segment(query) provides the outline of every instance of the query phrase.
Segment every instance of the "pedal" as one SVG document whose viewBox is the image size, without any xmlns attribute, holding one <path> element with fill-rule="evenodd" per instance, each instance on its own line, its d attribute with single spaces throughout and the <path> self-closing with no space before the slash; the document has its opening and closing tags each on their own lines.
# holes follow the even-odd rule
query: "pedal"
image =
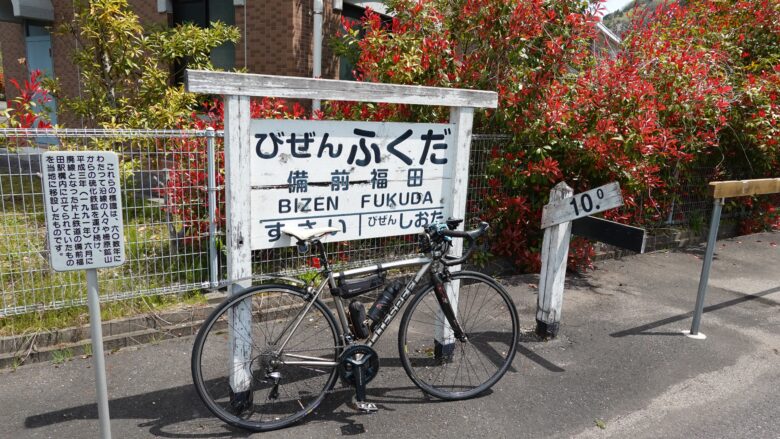
<svg viewBox="0 0 780 439">
<path fill-rule="evenodd" d="M 365 413 L 374 413 L 379 410 L 376 404 L 370 402 L 364 401 L 359 401 L 353 400 L 353 406 L 355 410 Z"/>
</svg>

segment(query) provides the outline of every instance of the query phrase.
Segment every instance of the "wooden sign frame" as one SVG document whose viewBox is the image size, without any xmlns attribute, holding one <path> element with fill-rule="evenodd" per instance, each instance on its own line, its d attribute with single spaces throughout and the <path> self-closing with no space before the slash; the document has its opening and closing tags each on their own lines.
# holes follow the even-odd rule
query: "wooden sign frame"
<svg viewBox="0 0 780 439">
<path fill-rule="evenodd" d="M 465 218 L 470 147 L 474 112 L 475 108 L 496 108 L 498 104 L 498 93 L 488 91 L 441 88 L 278 76 L 192 70 L 185 72 L 185 87 L 188 92 L 224 95 L 224 125 L 226 200 L 226 225 L 228 294 L 235 295 L 250 286 L 253 277 L 251 259 L 251 238 L 252 234 L 250 160 L 251 148 L 250 97 L 261 97 L 369 102 L 450 107 L 449 123 L 453 126 L 454 168 L 451 184 L 452 192 L 448 211 L 443 212 L 444 217 Z M 231 368 L 230 384 L 234 391 L 243 391 L 252 372 L 240 366 Z M 248 364 L 244 359 L 248 354 L 246 343 L 231 334 L 229 348 L 233 353 L 233 365 Z M 235 320 L 234 327 L 239 333 L 251 320 L 251 313 L 239 305 L 230 317 Z M 462 252 L 462 240 L 455 240 L 449 253 L 458 258 Z"/>
</svg>

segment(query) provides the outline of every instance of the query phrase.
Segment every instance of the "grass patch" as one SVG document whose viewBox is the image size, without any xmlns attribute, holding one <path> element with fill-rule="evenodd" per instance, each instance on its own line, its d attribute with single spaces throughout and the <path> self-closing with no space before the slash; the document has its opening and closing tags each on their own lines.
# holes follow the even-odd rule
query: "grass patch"
<svg viewBox="0 0 780 439">
<path fill-rule="evenodd" d="M 0 320 L 0 336 L 10 336 L 50 331 L 62 328 L 87 325 L 89 321 L 89 312 L 87 306 L 79 306 L 39 313 L 32 313 L 10 316 Z M 101 303 L 101 319 L 105 321 L 146 313 L 158 313 L 184 305 L 197 305 L 206 303 L 205 297 L 199 292 L 194 292 L 182 295 L 140 297 L 119 302 Z"/>
<path fill-rule="evenodd" d="M 52 353 L 52 363 L 56 365 L 61 364 L 68 360 L 69 360 L 73 357 L 73 353 L 71 349 L 65 347 L 65 349 L 54 351 Z"/>
</svg>

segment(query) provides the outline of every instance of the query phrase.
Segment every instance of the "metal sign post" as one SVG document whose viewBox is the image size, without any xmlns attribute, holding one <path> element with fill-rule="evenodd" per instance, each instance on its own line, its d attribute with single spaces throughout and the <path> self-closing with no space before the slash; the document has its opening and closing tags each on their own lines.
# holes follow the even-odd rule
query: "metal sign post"
<svg viewBox="0 0 780 439">
<path fill-rule="evenodd" d="M 91 331 L 92 349 L 95 373 L 98 413 L 100 426 L 101 438 L 107 439 L 111 439 L 110 420 L 104 354 L 102 332 L 102 324 L 100 310 L 97 269 L 86 269 L 87 283 L 88 304 L 89 310 Z"/>
<path fill-rule="evenodd" d="M 66 152 L 47 152 L 42 155 L 43 192 L 44 196 L 50 266 L 56 271 L 86 270 L 88 301 L 95 372 L 97 400 L 101 438 L 107 439 L 111 436 L 98 287 L 97 269 L 119 266 L 125 262 L 124 241 L 118 155 L 112 152 L 70 151 Z"/>
<path fill-rule="evenodd" d="M 701 273 L 693 319 L 690 331 L 683 331 L 688 337 L 702 340 L 706 339 L 706 335 L 699 332 L 699 329 L 704 306 L 704 300 L 706 292 L 710 270 L 714 254 L 721 215 L 723 199 L 716 198 L 714 201 L 706 250 Z"/>
</svg>

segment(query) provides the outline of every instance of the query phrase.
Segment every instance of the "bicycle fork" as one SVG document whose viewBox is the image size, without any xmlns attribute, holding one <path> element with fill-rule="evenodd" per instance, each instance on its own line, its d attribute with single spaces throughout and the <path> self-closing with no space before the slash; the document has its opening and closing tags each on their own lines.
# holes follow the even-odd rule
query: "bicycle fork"
<svg viewBox="0 0 780 439">
<path fill-rule="evenodd" d="M 442 313 L 445 317 L 450 329 L 452 330 L 454 338 L 461 342 L 466 342 L 468 338 L 461 325 L 454 310 L 445 286 L 444 273 L 431 273 L 431 276 L 434 288 L 434 292 Z M 437 360 L 442 361 L 449 361 L 452 357 L 455 348 L 454 343 L 451 343 L 448 336 L 446 327 L 442 327 L 441 332 L 435 341 L 434 355 Z M 446 323 L 442 321 L 442 326 Z"/>
</svg>

